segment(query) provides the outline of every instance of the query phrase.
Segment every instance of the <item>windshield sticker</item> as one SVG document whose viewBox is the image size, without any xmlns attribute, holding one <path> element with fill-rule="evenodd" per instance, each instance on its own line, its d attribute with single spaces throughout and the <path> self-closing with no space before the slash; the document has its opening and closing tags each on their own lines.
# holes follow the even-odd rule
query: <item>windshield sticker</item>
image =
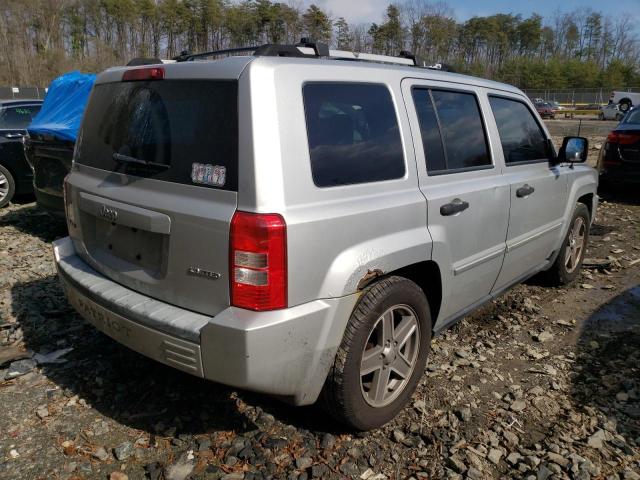
<svg viewBox="0 0 640 480">
<path fill-rule="evenodd" d="M 225 185 L 226 179 L 226 167 L 217 165 L 196 163 L 192 163 L 191 179 L 193 183 L 221 187 Z"/>
</svg>

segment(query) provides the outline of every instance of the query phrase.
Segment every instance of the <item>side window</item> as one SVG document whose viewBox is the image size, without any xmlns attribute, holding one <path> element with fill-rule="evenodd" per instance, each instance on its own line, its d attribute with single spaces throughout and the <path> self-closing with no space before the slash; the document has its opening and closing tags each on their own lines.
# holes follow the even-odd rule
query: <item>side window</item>
<svg viewBox="0 0 640 480">
<path fill-rule="evenodd" d="M 447 170 L 446 163 L 445 154 L 437 118 L 429 90 L 415 88 L 412 93 L 419 121 L 426 163 L 428 172 L 435 172 Z"/>
<path fill-rule="evenodd" d="M 545 160 L 549 158 L 547 142 L 546 137 L 531 112 L 523 102 L 512 100 L 501 97 L 489 96 L 490 104 L 497 124 L 506 165 L 522 162 Z"/>
<path fill-rule="evenodd" d="M 303 96 L 313 179 L 316 186 L 325 187 L 380 181 L 401 178 L 405 173 L 405 164 L 397 118 L 390 92 L 384 85 L 371 84 L 323 83 L 313 83 L 303 86 Z"/>
<path fill-rule="evenodd" d="M 418 116 L 427 166 L 429 174 L 486 167 L 492 165 L 479 106 L 475 95 L 471 93 L 441 90 L 416 88 L 412 91 Z"/>
<path fill-rule="evenodd" d="M 40 109 L 40 106 L 28 105 L 30 106 L 26 106 L 6 107 L 0 116 L 0 129 L 26 129 Z"/>
</svg>

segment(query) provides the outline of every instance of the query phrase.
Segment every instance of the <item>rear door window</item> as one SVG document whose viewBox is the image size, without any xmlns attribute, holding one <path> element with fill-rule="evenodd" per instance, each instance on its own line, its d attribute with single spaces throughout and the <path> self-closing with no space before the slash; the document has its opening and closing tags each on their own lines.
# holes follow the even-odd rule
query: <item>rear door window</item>
<svg viewBox="0 0 640 480">
<path fill-rule="evenodd" d="M 317 83 L 311 83 L 303 86 L 303 95 L 313 180 L 316 186 L 324 187 L 382 181 L 402 178 L 405 173 L 405 164 L 397 118 L 390 92 L 386 86 L 377 84 Z"/>
<path fill-rule="evenodd" d="M 0 115 L 0 129 L 26 129 L 41 108 L 40 105 L 28 105 L 24 106 L 6 107 Z"/>
<path fill-rule="evenodd" d="M 108 171 L 178 183 L 211 187 L 237 191 L 238 161 L 237 81 L 161 80 L 157 81 L 138 81 L 101 84 L 94 86 L 86 111 L 78 141 L 76 161 L 81 164 Z"/>
<path fill-rule="evenodd" d="M 527 106 L 522 102 L 501 97 L 489 96 L 490 105 L 494 115 L 498 129 L 505 161 L 507 165 L 516 163 L 548 160 L 549 156 L 548 143 L 540 126 Z"/>
<path fill-rule="evenodd" d="M 429 175 L 471 170 L 482 168 L 488 168 L 492 166 L 485 130 L 476 96 L 470 92 L 466 92 L 419 88 L 414 88 L 413 95 L 419 122 L 427 167 Z"/>
</svg>

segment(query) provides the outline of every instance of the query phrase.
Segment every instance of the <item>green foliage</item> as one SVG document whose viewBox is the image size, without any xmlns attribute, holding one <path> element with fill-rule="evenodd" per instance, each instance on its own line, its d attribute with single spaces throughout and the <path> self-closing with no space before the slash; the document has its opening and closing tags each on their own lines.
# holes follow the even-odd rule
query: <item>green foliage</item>
<svg viewBox="0 0 640 480">
<path fill-rule="evenodd" d="M 395 55 L 405 48 L 427 63 L 444 62 L 452 65 L 459 71 L 512 83 L 523 88 L 619 88 L 640 85 L 640 45 L 632 22 L 624 16 L 610 17 L 588 9 L 556 14 L 548 19 L 535 14 L 526 18 L 511 13 L 469 18 L 463 22 L 456 22 L 453 10 L 441 2 L 434 3 L 423 0 L 399 0 L 386 6 L 380 22 L 369 25 L 349 24 L 342 16 L 333 21 L 326 11 L 312 3 L 305 11 L 291 4 L 269 0 L 0 0 L 0 37 L 7 46 L 0 50 L 0 84 L 45 85 L 54 77 L 72 68 L 97 71 L 113 65 L 122 64 L 137 56 L 171 58 L 183 50 L 200 51 L 272 43 L 297 43 L 303 35 L 330 43 L 334 48 Z"/>
</svg>

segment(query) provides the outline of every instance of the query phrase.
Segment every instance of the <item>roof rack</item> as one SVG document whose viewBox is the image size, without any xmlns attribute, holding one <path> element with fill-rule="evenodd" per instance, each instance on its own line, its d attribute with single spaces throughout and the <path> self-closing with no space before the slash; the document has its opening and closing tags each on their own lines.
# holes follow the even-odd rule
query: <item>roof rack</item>
<svg viewBox="0 0 640 480">
<path fill-rule="evenodd" d="M 440 63 L 429 65 L 418 60 L 415 55 L 407 51 L 401 51 L 399 56 L 393 56 L 354 52 L 343 50 L 331 50 L 327 44 L 320 42 L 316 42 L 308 38 L 302 38 L 300 43 L 294 45 L 286 44 L 265 44 L 257 46 L 234 48 L 198 53 L 192 53 L 184 51 L 173 59 L 178 62 L 193 61 L 198 59 L 236 53 L 253 52 L 253 56 L 267 56 L 313 58 L 326 58 L 349 61 L 361 61 L 392 64 L 449 71 L 453 71 L 448 65 Z"/>
</svg>

